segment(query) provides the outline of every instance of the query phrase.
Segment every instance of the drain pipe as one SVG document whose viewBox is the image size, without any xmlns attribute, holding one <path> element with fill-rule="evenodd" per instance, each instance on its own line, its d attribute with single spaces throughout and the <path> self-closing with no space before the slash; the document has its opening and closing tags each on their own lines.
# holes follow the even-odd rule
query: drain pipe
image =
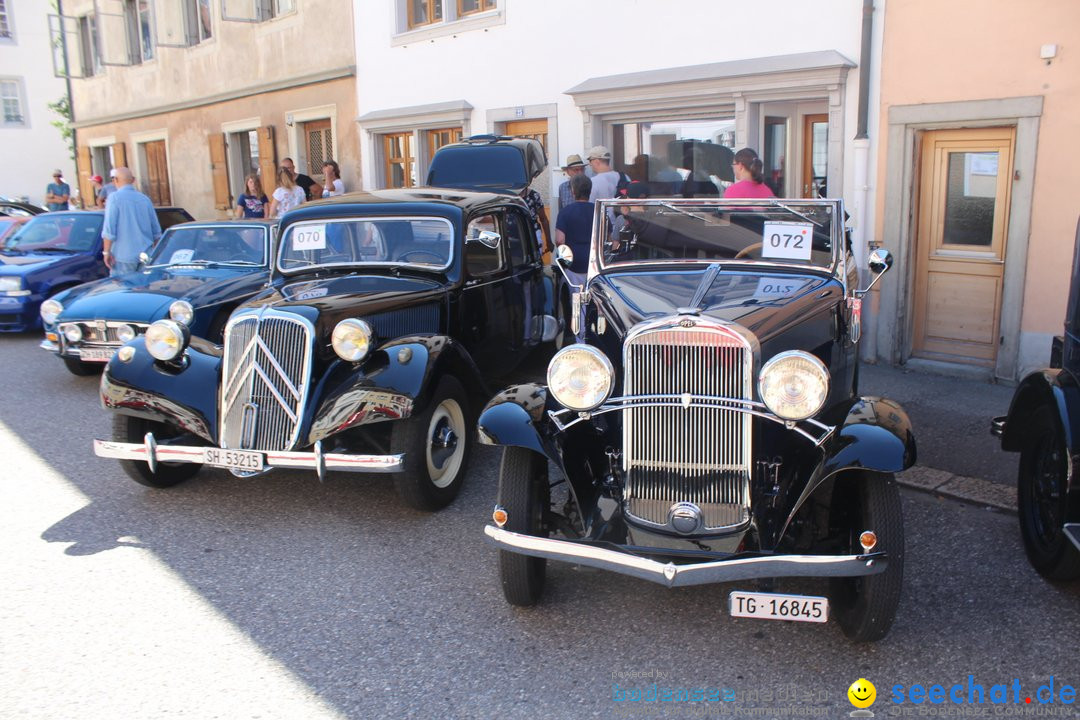
<svg viewBox="0 0 1080 720">
<path fill-rule="evenodd" d="M 869 245 L 873 229 L 871 225 L 870 164 L 870 141 L 868 132 L 869 99 L 870 95 L 874 0 L 863 0 L 861 45 L 859 64 L 859 84 L 857 130 L 853 143 L 855 192 L 855 224 L 853 242 L 853 254 L 857 265 L 860 286 L 865 287 L 869 278 L 868 263 Z M 866 295 L 862 316 L 863 326 L 861 352 L 861 360 L 876 362 L 877 349 L 876 326 L 879 293 L 873 292 Z"/>
</svg>

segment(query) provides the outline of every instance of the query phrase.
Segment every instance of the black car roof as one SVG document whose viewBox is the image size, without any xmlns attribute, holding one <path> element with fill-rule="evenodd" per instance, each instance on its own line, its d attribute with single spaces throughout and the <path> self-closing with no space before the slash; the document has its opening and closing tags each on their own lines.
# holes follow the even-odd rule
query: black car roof
<svg viewBox="0 0 1080 720">
<path fill-rule="evenodd" d="M 477 192 L 444 188 L 418 187 L 410 188 L 355 192 L 305 203 L 286 214 L 290 221 L 322 216 L 330 210 L 339 215 L 347 206 L 400 205 L 434 204 L 441 207 L 452 206 L 467 212 L 475 208 L 497 203 L 524 203 L 516 196 L 509 193 L 485 192 Z"/>
</svg>

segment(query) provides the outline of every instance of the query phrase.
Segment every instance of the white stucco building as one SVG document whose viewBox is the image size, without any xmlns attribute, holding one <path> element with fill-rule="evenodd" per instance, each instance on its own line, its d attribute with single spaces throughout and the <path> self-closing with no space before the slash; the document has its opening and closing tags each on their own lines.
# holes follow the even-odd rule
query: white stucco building
<svg viewBox="0 0 1080 720">
<path fill-rule="evenodd" d="M 41 0 L 0 0 L 0 196 L 26 198 L 31 202 L 42 205 L 46 187 L 52 181 L 51 172 L 60 168 L 74 193 L 76 187 L 74 162 L 58 130 L 49 123 L 60 118 L 47 108 L 47 104 L 61 99 L 66 93 L 65 82 L 54 76 L 51 54 L 47 4 Z"/>
<path fill-rule="evenodd" d="M 539 136 L 545 143 L 551 168 L 535 185 L 549 201 L 555 197 L 566 157 L 602 143 L 613 151 L 616 168 L 651 181 L 672 177 L 673 168 L 703 191 L 719 191 L 730 172 L 730 151 L 750 145 L 763 156 L 767 180 L 779 196 L 800 197 L 819 191 L 846 199 L 856 227 L 873 227 L 869 180 L 876 139 L 857 140 L 863 0 L 769 0 L 758 3 L 725 4 L 709 0 L 594 0 L 585 4 L 568 0 L 387 0 L 356 4 L 357 90 L 364 186 L 369 189 L 423 183 L 431 154 L 442 144 L 461 135 L 496 133 Z M 869 127 L 876 127 L 876 103 L 870 98 Z M 861 246 L 869 239 L 856 234 Z"/>
</svg>

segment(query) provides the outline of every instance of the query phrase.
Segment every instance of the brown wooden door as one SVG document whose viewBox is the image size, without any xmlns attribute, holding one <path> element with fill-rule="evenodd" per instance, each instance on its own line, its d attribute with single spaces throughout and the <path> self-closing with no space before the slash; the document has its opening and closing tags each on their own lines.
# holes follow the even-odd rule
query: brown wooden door
<svg viewBox="0 0 1080 720">
<path fill-rule="evenodd" d="M 215 201 L 215 208 L 219 210 L 230 210 L 232 206 L 232 198 L 229 188 L 226 143 L 226 137 L 224 133 L 213 133 L 208 136 L 211 165 L 212 183 Z"/>
<path fill-rule="evenodd" d="M 927 131 L 922 138 L 915 278 L 913 356 L 993 367 L 1001 339 L 999 335 L 1004 265 L 1011 190 L 1014 128 Z"/>
<path fill-rule="evenodd" d="M 322 171 L 323 163 L 328 159 L 333 159 L 334 147 L 331 129 L 331 123 L 329 119 L 305 122 L 304 126 L 306 142 L 308 169 L 308 174 L 321 185 L 326 181 Z"/>
<path fill-rule="evenodd" d="M 159 206 L 172 205 L 168 174 L 165 140 L 143 143 L 146 158 L 148 194 L 154 205 Z"/>
<path fill-rule="evenodd" d="M 125 167 L 130 167 L 128 164 L 126 154 L 126 145 L 122 142 L 117 142 L 112 147 L 112 168 Z"/>
<path fill-rule="evenodd" d="M 270 196 L 277 187 L 276 183 L 277 163 L 275 138 L 273 126 L 264 126 L 257 129 L 260 179 L 265 195 Z"/>
<path fill-rule="evenodd" d="M 96 207 L 96 194 L 93 183 L 90 178 L 92 177 L 92 162 L 91 149 L 87 146 L 79 146 L 77 153 L 77 157 L 78 185 L 81 199 L 84 209 L 91 209 Z"/>
<path fill-rule="evenodd" d="M 803 150 L 802 167 L 802 192 L 801 197 L 808 198 L 827 197 L 828 137 L 828 114 L 823 114 L 804 115 L 802 143 Z"/>
</svg>

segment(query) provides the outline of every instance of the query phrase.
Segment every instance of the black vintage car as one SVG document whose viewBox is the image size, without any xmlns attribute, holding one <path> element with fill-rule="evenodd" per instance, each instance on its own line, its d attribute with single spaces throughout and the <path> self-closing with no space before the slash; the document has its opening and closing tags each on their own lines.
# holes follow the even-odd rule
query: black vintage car
<svg viewBox="0 0 1080 720">
<path fill-rule="evenodd" d="M 994 418 L 990 431 L 1000 438 L 1003 450 L 1020 452 L 1018 480 L 1018 512 L 1023 543 L 1030 562 L 1039 573 L 1051 580 L 1074 580 L 1080 577 L 1080 474 L 1076 471 L 1080 456 L 1080 226 L 1078 222 L 1071 279 L 1063 336 L 1054 339 L 1051 355 L 1051 367 L 1028 375 L 1016 388 L 1007 416 Z"/>
<path fill-rule="evenodd" d="M 844 228 L 840 200 L 651 200 L 598 202 L 587 285 L 573 297 L 586 342 L 565 347 L 549 363 L 546 383 L 509 387 L 490 401 L 478 420 L 482 442 L 504 446 L 496 509 L 485 534 L 500 548 L 500 575 L 506 600 L 521 605 L 536 603 L 544 587 L 546 558 L 590 565 L 673 586 L 757 579 L 757 592 L 732 591 L 728 606 L 734 616 L 825 622 L 831 613 L 850 637 L 863 642 L 883 637 L 891 626 L 900 596 L 904 555 L 903 519 L 894 475 L 915 463 L 915 443 L 908 417 L 894 401 L 858 395 L 858 349 L 862 296 Z M 829 596 L 772 594 L 774 577 L 813 576 L 830 578 Z M 869 262 L 876 278 L 892 263 L 887 251 L 874 251 Z M 549 460 L 566 481 L 548 478 Z"/>
<path fill-rule="evenodd" d="M 234 310 L 225 328 L 223 346 L 190 335 L 186 326 L 162 319 L 120 350 L 106 367 L 101 386 L 102 403 L 117 413 L 112 441 L 95 441 L 96 454 L 120 459 L 131 478 L 154 487 L 167 487 L 194 475 L 202 465 L 222 466 L 241 476 L 279 467 L 314 469 L 321 479 L 326 471 L 390 472 L 404 501 L 417 508 L 436 509 L 450 502 L 460 489 L 469 453 L 474 411 L 490 395 L 485 380 L 510 370 L 534 345 L 554 338 L 558 324 L 546 309 L 533 225 L 524 202 L 512 195 L 421 188 L 348 195 L 300 207 L 284 216 L 268 288 Z"/>
</svg>

